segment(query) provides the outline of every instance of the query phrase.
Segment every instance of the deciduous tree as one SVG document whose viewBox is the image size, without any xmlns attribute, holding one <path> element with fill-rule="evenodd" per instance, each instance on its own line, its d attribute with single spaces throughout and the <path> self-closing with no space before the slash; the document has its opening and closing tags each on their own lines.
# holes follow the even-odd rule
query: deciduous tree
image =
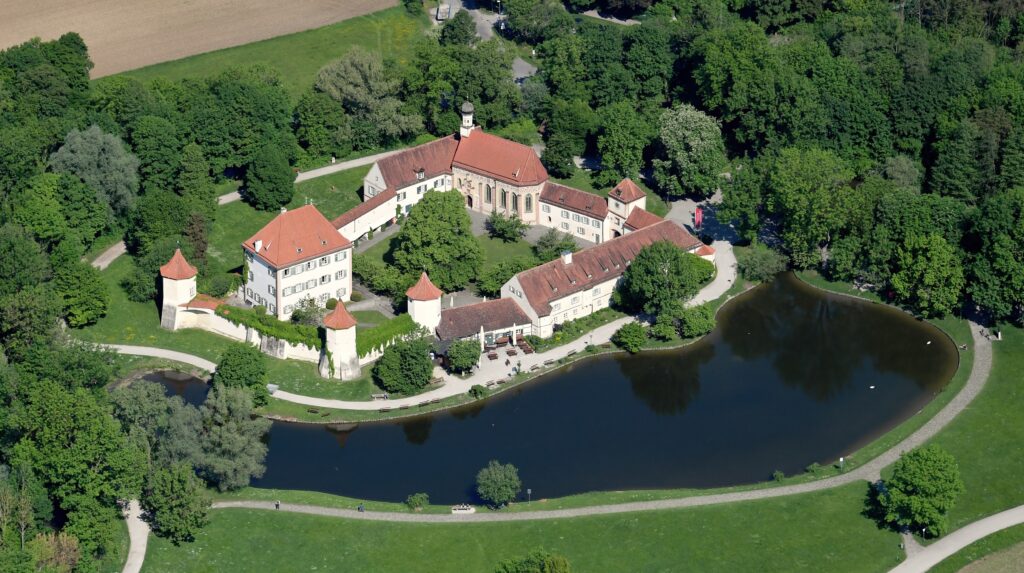
<svg viewBox="0 0 1024 573">
<path fill-rule="evenodd" d="M 251 393 L 254 405 L 261 406 L 267 403 L 269 396 L 266 386 L 267 378 L 267 369 L 265 357 L 257 347 L 247 343 L 238 342 L 230 344 L 222 354 L 213 377 L 213 383 L 230 387 L 247 389 Z"/>
<path fill-rule="evenodd" d="M 714 265 L 707 261 L 684 251 L 668 241 L 660 241 L 643 248 L 626 270 L 622 283 L 619 288 L 624 302 L 631 307 L 656 316 L 668 305 L 684 300 L 694 295 L 702 285 L 711 279 L 714 273 Z"/>
<path fill-rule="evenodd" d="M 203 483 L 196 477 L 192 468 L 185 464 L 176 464 L 167 469 L 157 469 L 150 475 L 141 501 L 143 509 L 147 512 L 152 529 L 159 536 L 169 538 L 176 544 L 193 541 L 196 535 L 207 523 L 207 513 L 211 505 L 210 496 L 206 493 Z"/>
<path fill-rule="evenodd" d="M 914 532 L 925 529 L 928 537 L 943 535 L 948 525 L 946 515 L 964 489 L 957 463 L 953 456 L 937 445 L 929 445 L 904 454 L 894 465 L 892 477 L 884 481 L 884 491 L 878 495 L 878 501 L 883 511 L 883 520 L 893 526 L 910 528 Z"/>
<path fill-rule="evenodd" d="M 294 195 L 294 178 L 285 155 L 275 145 L 266 145 L 258 152 L 246 171 L 245 182 L 245 198 L 255 207 L 262 210 L 275 210 L 289 203 Z"/>
<path fill-rule="evenodd" d="M 511 464 L 502 464 L 495 460 L 491 460 L 485 468 L 481 469 L 476 478 L 477 492 L 480 498 L 495 508 L 501 507 L 516 499 L 522 487 L 517 468 Z"/>
<path fill-rule="evenodd" d="M 664 152 L 665 159 L 654 159 L 655 178 L 659 186 L 669 195 L 683 195 L 689 192 L 710 197 L 718 187 L 721 175 L 726 165 L 725 149 L 718 121 L 689 104 L 681 104 L 661 114 L 658 141 Z"/>
<path fill-rule="evenodd" d="M 483 259 L 482 248 L 472 233 L 470 220 L 464 206 L 461 194 L 453 192 L 442 192 L 428 191 L 412 210 L 396 238 L 392 253 L 395 266 L 405 274 L 411 275 L 426 271 L 435 284 L 445 292 L 452 292 L 461 289 L 478 274 Z"/>
<path fill-rule="evenodd" d="M 925 317 L 942 317 L 956 308 L 965 284 L 962 263 L 957 253 L 940 235 L 934 233 L 926 235 L 911 236 L 897 252 L 897 270 L 890 280 L 899 300 L 909 305 Z"/>
<path fill-rule="evenodd" d="M 76 175 L 88 185 L 102 194 L 104 202 L 110 204 L 117 215 L 122 216 L 128 213 L 133 206 L 139 187 L 138 174 L 139 160 L 127 150 L 124 144 L 118 137 L 104 132 L 98 126 L 94 125 L 83 131 L 73 130 L 68 133 L 61 148 L 49 157 L 49 165 L 54 171 Z"/>
<path fill-rule="evenodd" d="M 414 394 L 429 383 L 433 370 L 433 364 L 429 357 L 430 343 L 424 338 L 397 342 L 386 348 L 382 356 L 376 362 L 373 369 L 373 376 L 378 385 L 388 391 L 409 395 Z"/>
<path fill-rule="evenodd" d="M 247 486 L 252 478 L 262 476 L 265 470 L 264 464 L 267 448 L 263 438 L 270 426 L 270 421 L 253 415 L 252 399 L 249 391 L 241 388 L 233 388 L 216 385 L 210 391 L 206 400 L 200 409 L 201 420 L 200 457 L 196 466 L 201 476 L 221 491 L 236 489 Z"/>
</svg>

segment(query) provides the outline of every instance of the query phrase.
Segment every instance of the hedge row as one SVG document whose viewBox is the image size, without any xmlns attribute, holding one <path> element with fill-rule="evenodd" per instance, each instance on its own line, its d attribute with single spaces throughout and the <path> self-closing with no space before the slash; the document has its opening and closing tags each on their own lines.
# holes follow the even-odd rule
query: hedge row
<svg viewBox="0 0 1024 573">
<path fill-rule="evenodd" d="M 252 328 L 262 335 L 286 341 L 295 344 L 301 344 L 311 348 L 321 349 L 322 341 L 318 327 L 310 325 L 303 325 L 282 321 L 271 315 L 267 314 L 264 308 L 259 306 L 249 309 L 223 305 L 216 310 L 216 314 L 224 318 L 233 324 Z"/>
<path fill-rule="evenodd" d="M 365 356 L 374 349 L 383 346 L 394 338 L 413 333 L 419 328 L 409 314 L 402 314 L 396 317 L 376 326 L 358 331 L 356 344 L 358 356 Z"/>
</svg>

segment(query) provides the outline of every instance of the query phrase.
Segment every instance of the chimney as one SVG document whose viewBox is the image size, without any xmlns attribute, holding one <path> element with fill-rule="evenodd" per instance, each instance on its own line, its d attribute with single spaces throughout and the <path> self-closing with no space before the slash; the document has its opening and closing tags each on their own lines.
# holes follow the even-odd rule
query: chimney
<svg viewBox="0 0 1024 573">
<path fill-rule="evenodd" d="M 262 240 L 256 240 L 254 244 L 254 248 L 257 253 L 259 253 L 261 249 L 263 244 Z"/>
<path fill-rule="evenodd" d="M 473 116 L 474 112 L 474 105 L 467 101 L 462 104 L 461 109 L 462 122 L 460 128 L 460 138 L 469 138 L 474 124 L 474 120 Z"/>
<path fill-rule="evenodd" d="M 562 260 L 565 265 L 569 265 L 572 264 L 572 251 L 562 251 L 561 256 Z"/>
<path fill-rule="evenodd" d="M 282 214 L 286 213 L 287 212 L 287 208 L 285 207 L 281 207 L 280 212 Z"/>
</svg>

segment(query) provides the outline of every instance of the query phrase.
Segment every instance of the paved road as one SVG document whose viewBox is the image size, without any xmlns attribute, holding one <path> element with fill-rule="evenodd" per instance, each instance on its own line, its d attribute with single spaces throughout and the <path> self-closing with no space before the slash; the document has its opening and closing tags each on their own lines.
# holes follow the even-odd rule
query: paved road
<svg viewBox="0 0 1024 573">
<path fill-rule="evenodd" d="M 106 269 L 113 261 L 126 252 L 126 246 L 124 242 L 120 241 L 107 249 L 96 258 L 91 264 L 94 267 L 100 270 Z"/>
<path fill-rule="evenodd" d="M 981 335 L 981 327 L 971 322 L 971 327 L 975 357 L 970 375 L 962 391 L 937 414 L 911 435 L 883 454 L 844 474 L 812 482 L 754 490 L 669 499 L 545 511 L 536 511 L 515 513 L 485 512 L 470 515 L 424 514 L 389 512 L 358 512 L 354 510 L 290 504 L 282 504 L 281 510 L 366 520 L 441 523 L 512 521 L 550 519 L 693 507 L 779 497 L 824 490 L 862 481 L 874 481 L 880 478 L 881 470 L 895 462 L 902 454 L 921 445 L 933 437 L 967 407 L 984 387 L 991 368 L 991 342 Z M 273 509 L 271 502 L 240 501 L 214 503 L 215 508 L 245 507 L 259 509 Z"/>
<path fill-rule="evenodd" d="M 141 519 L 142 511 L 138 500 L 131 500 L 125 513 L 125 517 L 129 531 L 130 547 L 126 562 L 123 568 L 123 573 L 138 573 L 141 569 L 146 553 L 150 528 L 146 522 Z"/>
<path fill-rule="evenodd" d="M 924 573 L 942 561 L 967 546 L 987 536 L 1007 528 L 1024 523 L 1024 505 L 1016 507 L 974 522 L 955 531 L 912 555 L 898 566 L 892 569 L 890 573 Z"/>
</svg>

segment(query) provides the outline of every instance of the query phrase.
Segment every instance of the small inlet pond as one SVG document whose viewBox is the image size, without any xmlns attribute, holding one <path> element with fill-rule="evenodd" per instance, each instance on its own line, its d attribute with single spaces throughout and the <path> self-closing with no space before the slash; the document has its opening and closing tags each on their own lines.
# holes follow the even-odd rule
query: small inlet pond
<svg viewBox="0 0 1024 573">
<path fill-rule="evenodd" d="M 768 480 L 775 470 L 796 474 L 814 462 L 827 463 L 849 454 L 915 414 L 943 388 L 958 367 L 957 348 L 940 330 L 893 309 L 826 294 L 786 274 L 731 301 L 718 315 L 718 327 L 711 335 L 683 349 L 628 356 L 619 354 L 587 359 L 472 406 L 401 421 L 336 427 L 275 422 L 270 433 L 266 473 L 254 486 L 321 491 L 365 499 L 400 501 L 413 492 L 427 492 L 434 503 L 474 502 L 473 484 L 477 471 L 492 459 L 515 464 L 533 499 L 558 497 L 587 491 L 728 486 Z M 200 381 L 167 380 L 158 373 L 148 377 L 195 403 L 206 395 Z"/>
</svg>

